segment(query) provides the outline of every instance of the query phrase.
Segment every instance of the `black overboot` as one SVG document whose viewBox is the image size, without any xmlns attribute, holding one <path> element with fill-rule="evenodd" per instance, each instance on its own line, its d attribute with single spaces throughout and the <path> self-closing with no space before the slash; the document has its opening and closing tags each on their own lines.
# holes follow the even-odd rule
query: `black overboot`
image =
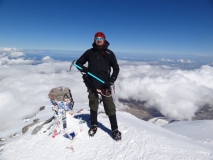
<svg viewBox="0 0 213 160">
<path fill-rule="evenodd" d="M 91 137 L 95 135 L 96 132 L 98 127 L 97 124 L 97 111 L 94 111 L 90 110 L 90 114 L 91 126 L 88 132 L 89 136 L 91 136 Z"/>
<path fill-rule="evenodd" d="M 111 124 L 112 134 L 113 139 L 117 140 L 115 141 L 121 140 L 121 133 L 122 132 L 118 131 L 117 121 L 116 117 L 116 113 L 115 115 L 109 116 L 110 124 Z"/>
</svg>

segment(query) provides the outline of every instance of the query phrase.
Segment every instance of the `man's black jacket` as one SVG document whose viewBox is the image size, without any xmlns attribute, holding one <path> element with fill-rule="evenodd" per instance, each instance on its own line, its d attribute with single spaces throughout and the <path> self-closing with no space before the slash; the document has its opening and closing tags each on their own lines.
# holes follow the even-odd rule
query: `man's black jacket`
<svg viewBox="0 0 213 160">
<path fill-rule="evenodd" d="M 109 81 L 113 83 L 114 83 L 117 78 L 119 71 L 119 66 L 117 62 L 117 60 L 114 54 L 111 50 L 108 49 L 109 43 L 106 41 L 105 45 L 100 49 L 94 42 L 93 44 L 93 48 L 92 48 L 88 50 L 77 60 L 76 64 L 82 67 L 87 61 L 88 63 L 88 72 L 92 73 L 93 74 L 105 82 Z M 92 77 L 89 76 L 89 82 L 92 88 L 90 89 L 99 89 L 104 88 L 103 83 L 100 82 Z M 111 73 L 111 66 L 113 70 L 112 75 L 110 75 Z"/>
</svg>

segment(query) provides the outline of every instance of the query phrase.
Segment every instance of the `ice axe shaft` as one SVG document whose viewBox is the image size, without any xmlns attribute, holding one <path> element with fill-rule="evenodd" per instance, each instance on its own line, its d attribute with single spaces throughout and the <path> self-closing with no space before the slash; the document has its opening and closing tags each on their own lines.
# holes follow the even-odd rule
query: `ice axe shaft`
<svg viewBox="0 0 213 160">
<path fill-rule="evenodd" d="M 86 73 L 100 82 L 104 84 L 105 82 L 91 73 L 89 72 Z M 82 67 L 78 66 L 75 62 L 74 65 L 75 66 L 79 69 L 82 70 Z"/>
</svg>

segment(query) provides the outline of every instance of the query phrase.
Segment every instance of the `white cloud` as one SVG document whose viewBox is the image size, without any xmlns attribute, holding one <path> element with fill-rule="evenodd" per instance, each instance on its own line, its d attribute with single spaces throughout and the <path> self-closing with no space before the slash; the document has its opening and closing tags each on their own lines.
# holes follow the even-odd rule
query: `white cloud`
<svg viewBox="0 0 213 160">
<path fill-rule="evenodd" d="M 15 58 L 20 57 L 26 55 L 22 52 L 16 51 L 18 52 L 11 52 L 10 56 L 13 58 Z"/>
<path fill-rule="evenodd" d="M 8 56 L 13 58 L 17 58 L 26 55 L 24 53 L 15 48 L 0 48 L 0 54 L 2 52 Z"/>
<path fill-rule="evenodd" d="M 174 62 L 174 60 L 165 58 L 161 58 L 160 61 L 165 62 Z"/>
<path fill-rule="evenodd" d="M 180 119 L 190 119 L 197 110 L 199 108 L 207 103 L 213 106 L 213 67 L 207 66 L 203 66 L 199 69 L 186 71 L 187 70 L 179 70 L 166 66 L 162 66 L 150 65 L 147 63 L 128 61 L 119 61 L 120 67 L 120 72 L 117 80 L 115 84 L 115 93 L 114 97 L 117 107 L 126 107 L 118 103 L 119 98 L 138 100 L 147 102 L 146 106 L 154 107 L 168 117 Z M 46 57 L 42 60 L 46 63 L 31 65 L 32 60 L 16 59 L 11 60 L 6 57 L 1 57 L 0 74 L 0 99 L 5 101 L 0 104 L 0 130 L 9 125 L 13 125 L 18 123 L 18 121 L 31 115 L 36 113 L 41 106 L 46 105 L 51 105 L 47 95 L 51 88 L 61 86 L 66 86 L 71 89 L 75 102 L 88 102 L 87 91 L 82 79 L 82 76 L 74 66 L 70 73 L 69 69 L 71 62 L 62 62 L 52 61 L 52 57 Z M 27 60 L 30 62 L 26 64 Z"/>
<path fill-rule="evenodd" d="M 190 60 L 178 59 L 177 62 L 182 63 L 195 63 L 195 62 Z"/>
<path fill-rule="evenodd" d="M 14 59 L 10 59 L 7 57 L 4 57 L 0 58 L 0 66 L 3 65 L 8 65 L 23 64 L 32 64 L 36 61 L 27 59 L 22 58 Z"/>
<path fill-rule="evenodd" d="M 0 50 L 0 66 L 5 65 L 10 65 L 25 64 L 31 64 L 35 63 L 35 60 L 26 59 L 22 58 L 18 58 L 21 57 L 25 56 L 25 54 L 23 52 L 19 51 L 15 48 L 3 48 L 1 49 Z"/>
<path fill-rule="evenodd" d="M 54 61 L 55 60 L 50 57 L 50 56 L 47 56 L 43 57 L 41 61 L 43 62 L 47 62 L 46 63 Z"/>
<path fill-rule="evenodd" d="M 16 50 L 16 48 L 0 48 L 0 51 L 9 51 L 10 52 Z"/>
<path fill-rule="evenodd" d="M 190 119 L 199 108 L 204 106 L 205 104 L 209 104 L 213 105 L 213 86 L 212 82 L 213 78 L 213 67 L 207 66 L 203 66 L 199 69 L 189 71 L 183 70 L 174 70 L 171 68 L 164 66 L 139 65 L 141 64 L 131 65 L 135 63 L 130 62 L 129 64 L 127 63 L 121 67 L 120 74 L 116 83 L 116 98 L 130 99 L 129 98 L 136 100 L 146 101 L 148 106 L 153 107 L 157 109 L 165 115 L 172 118 L 183 119 Z"/>
</svg>

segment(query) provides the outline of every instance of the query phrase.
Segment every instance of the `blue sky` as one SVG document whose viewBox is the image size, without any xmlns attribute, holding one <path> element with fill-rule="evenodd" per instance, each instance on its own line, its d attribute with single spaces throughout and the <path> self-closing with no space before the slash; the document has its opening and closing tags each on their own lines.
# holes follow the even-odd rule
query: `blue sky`
<svg viewBox="0 0 213 160">
<path fill-rule="evenodd" d="M 105 33 L 106 37 L 110 44 L 109 48 L 116 52 L 140 53 L 175 54 L 198 54 L 213 55 L 213 1 L 211 0 L 121 0 L 78 0 L 80 1 L 72 0 L 0 0 L 0 47 L 13 47 L 23 49 L 40 49 L 63 50 L 85 50 L 91 47 L 94 35 L 97 31 L 101 31 Z"/>
</svg>

